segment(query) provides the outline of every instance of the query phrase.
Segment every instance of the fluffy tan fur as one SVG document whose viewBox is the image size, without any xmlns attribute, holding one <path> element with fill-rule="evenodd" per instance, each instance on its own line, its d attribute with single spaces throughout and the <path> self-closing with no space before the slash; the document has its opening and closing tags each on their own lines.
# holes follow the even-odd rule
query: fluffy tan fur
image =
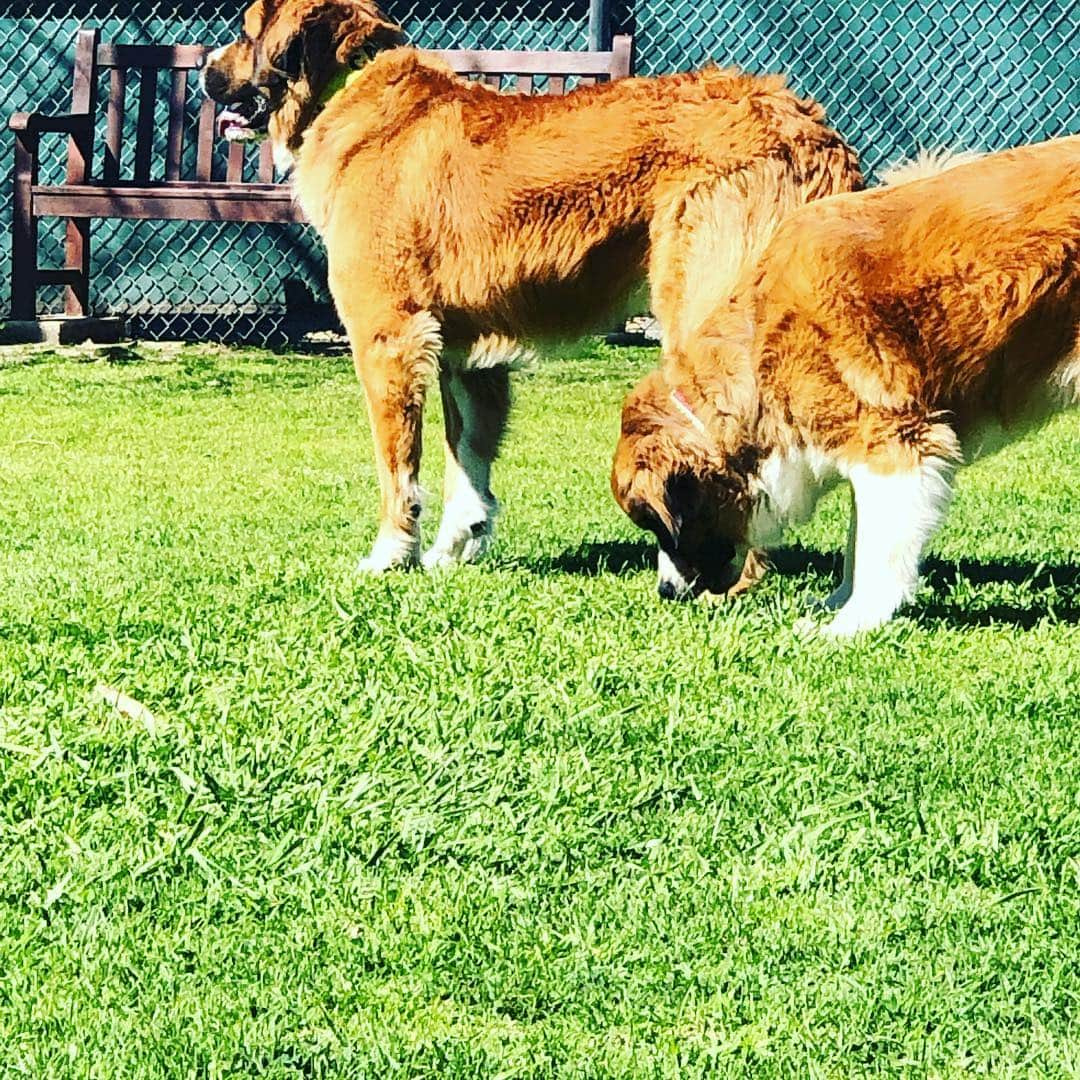
<svg viewBox="0 0 1080 1080">
<path fill-rule="evenodd" d="M 495 504 L 488 480 L 509 404 L 503 364 L 521 355 L 519 340 L 569 339 L 612 324 L 637 299 L 646 280 L 667 345 L 681 349 L 719 297 L 724 297 L 788 211 L 818 197 L 859 187 L 860 177 L 853 153 L 825 123 L 821 107 L 793 95 L 778 77 L 759 78 L 714 68 L 656 79 L 630 78 L 557 97 L 508 95 L 462 80 L 432 56 L 398 45 L 401 33 L 367 0 L 258 0 L 245 15 L 245 39 L 215 54 L 207 74 L 207 90 L 224 101 L 243 96 L 254 84 L 270 103 L 269 133 L 280 150 L 294 154 L 296 196 L 327 245 L 331 291 L 350 338 L 371 413 L 382 492 L 381 527 L 368 569 L 407 564 L 418 557 L 418 486 L 425 381 L 437 365 L 448 415 L 447 511 L 429 563 L 472 557 L 489 531 Z M 362 67 L 360 76 L 320 109 L 317 100 L 346 60 Z"/>
<path fill-rule="evenodd" d="M 627 398 L 611 484 L 621 506 L 667 546 L 681 578 L 692 583 L 718 550 L 727 561 L 749 546 L 774 542 L 785 523 L 808 516 L 821 490 L 836 479 L 850 479 L 855 501 L 843 584 L 827 605 L 839 610 L 829 632 L 850 634 L 886 621 L 914 589 L 920 549 L 944 514 L 953 466 L 1001 445 L 1077 399 L 1080 388 L 1080 136 L 986 156 L 926 179 L 829 199 L 798 209 L 785 220 L 730 302 L 719 304 L 693 341 L 670 350 L 664 371 L 650 374 Z"/>
</svg>

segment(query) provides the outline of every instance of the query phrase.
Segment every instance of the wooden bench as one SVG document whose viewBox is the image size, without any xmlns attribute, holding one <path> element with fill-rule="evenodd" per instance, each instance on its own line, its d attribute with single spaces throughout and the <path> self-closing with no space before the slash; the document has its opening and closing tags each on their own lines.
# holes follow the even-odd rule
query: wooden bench
<svg viewBox="0 0 1080 1080">
<path fill-rule="evenodd" d="M 269 143 L 229 143 L 221 176 L 215 103 L 203 96 L 194 130 L 194 154 L 186 152 L 188 95 L 208 49 L 198 45 L 133 45 L 100 43 L 97 29 L 82 29 L 77 34 L 71 112 L 63 115 L 16 113 L 8 123 L 15 134 L 14 199 L 12 250 L 12 319 L 29 321 L 35 318 L 37 289 L 49 285 L 65 286 L 65 313 L 76 318 L 90 314 L 91 221 L 95 218 L 295 222 L 303 220 L 287 184 L 276 181 Z M 460 73 L 525 93 L 539 92 L 563 94 L 569 77 L 582 84 L 628 76 L 632 68 L 631 38 L 620 35 L 609 50 L 588 52 L 440 51 L 436 53 Z M 39 220 L 49 218 L 67 218 L 64 269 L 41 269 L 37 261 Z M 49 132 L 68 136 L 67 168 L 63 183 L 40 184 L 41 136 Z M 101 162 L 95 160 L 99 73 L 109 73 Z M 124 139 L 129 87 L 134 91 L 135 140 L 132 148 Z M 164 133 L 155 122 L 160 83 L 166 83 L 168 122 Z M 164 134 L 164 160 L 159 143 Z"/>
</svg>

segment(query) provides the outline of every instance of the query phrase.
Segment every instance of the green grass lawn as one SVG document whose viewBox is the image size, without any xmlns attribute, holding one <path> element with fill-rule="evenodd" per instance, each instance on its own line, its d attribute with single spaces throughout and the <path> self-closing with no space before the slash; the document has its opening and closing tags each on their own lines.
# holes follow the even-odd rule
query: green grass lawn
<svg viewBox="0 0 1080 1080">
<path fill-rule="evenodd" d="M 656 354 L 598 347 L 516 379 L 516 414 L 496 484 L 504 509 L 494 553 L 482 566 L 359 580 L 351 571 L 374 537 L 375 487 L 363 402 L 348 359 L 192 349 L 158 360 L 40 354 L 0 369 L 0 1067 L 3 1077 L 616 1077 L 927 1075 L 1077 1075 L 1080 1071 L 1080 629 L 1080 416 L 1061 417 L 1041 434 L 966 472 L 915 612 L 846 648 L 798 638 L 791 628 L 810 597 L 826 593 L 847 520 L 843 493 L 832 496 L 757 593 L 724 608 L 659 601 L 648 546 L 609 498 L 608 473 L 622 395 Z M 437 493 L 443 457 L 433 402 L 424 478 Z M 98 684 L 123 690 L 151 712 L 119 711 L 93 695 Z"/>
</svg>

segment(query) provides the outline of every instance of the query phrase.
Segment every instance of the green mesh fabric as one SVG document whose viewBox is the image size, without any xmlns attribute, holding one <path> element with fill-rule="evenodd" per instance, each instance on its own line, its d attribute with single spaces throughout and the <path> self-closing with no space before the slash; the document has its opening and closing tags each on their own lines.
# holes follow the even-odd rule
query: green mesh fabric
<svg viewBox="0 0 1080 1080">
<path fill-rule="evenodd" d="M 1080 6 L 1072 0 L 937 0 L 869 2 L 774 0 L 752 3 L 647 0 L 614 5 L 615 27 L 635 34 L 638 71 L 651 74 L 693 67 L 710 59 L 755 70 L 786 71 L 795 88 L 824 102 L 834 123 L 860 152 L 870 173 L 924 145 L 995 149 L 1080 130 Z M 146 336 L 223 338 L 267 342 L 280 337 L 295 315 L 327 300 L 322 256 L 317 239 L 304 227 L 217 223 L 98 222 L 94 226 L 92 306 L 97 314 L 122 313 L 131 319 L 135 332 Z M 103 40 L 171 43 L 228 41 L 235 31 L 243 3 L 197 0 L 179 5 L 161 0 L 61 0 L 54 2 L 0 0 L 0 93 L 7 113 L 27 109 L 63 111 L 69 103 L 73 35 L 80 25 L 98 26 Z M 386 6 L 417 44 L 441 47 L 585 48 L 589 6 L 582 0 L 420 3 L 398 0 Z M 10 306 L 10 182 L 0 193 L 0 311 Z M 42 227 L 41 265 L 61 265 L 63 225 L 57 222 Z M 61 177 L 65 142 L 46 136 L 45 180 Z M 42 291 L 41 310 L 59 310 L 60 292 Z"/>
</svg>

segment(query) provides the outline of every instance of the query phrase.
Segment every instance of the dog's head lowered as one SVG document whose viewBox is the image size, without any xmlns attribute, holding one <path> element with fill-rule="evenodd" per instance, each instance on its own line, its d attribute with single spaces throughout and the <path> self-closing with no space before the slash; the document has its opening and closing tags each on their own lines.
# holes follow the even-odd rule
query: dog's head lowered
<svg viewBox="0 0 1080 1080">
<path fill-rule="evenodd" d="M 269 132 L 276 143 L 295 151 L 306 128 L 318 110 L 320 99 L 342 71 L 383 49 L 405 43 L 403 32 L 370 0 L 255 0 L 244 13 L 242 37 L 208 55 L 203 71 L 203 86 L 209 97 L 228 106 L 220 119 L 226 137 L 233 140 L 253 138 Z"/>
<path fill-rule="evenodd" d="M 689 597 L 705 592 L 722 594 L 745 582 L 747 574 L 760 577 L 759 566 L 746 541 L 751 508 L 748 478 L 755 463 L 746 460 L 747 449 L 733 445 L 734 456 L 724 452 L 724 424 L 706 425 L 680 390 L 669 385 L 661 370 L 648 374 L 629 394 L 623 406 L 621 432 L 613 464 L 611 484 L 615 499 L 635 524 L 655 535 L 659 545 L 659 594 L 665 598 Z"/>
</svg>

